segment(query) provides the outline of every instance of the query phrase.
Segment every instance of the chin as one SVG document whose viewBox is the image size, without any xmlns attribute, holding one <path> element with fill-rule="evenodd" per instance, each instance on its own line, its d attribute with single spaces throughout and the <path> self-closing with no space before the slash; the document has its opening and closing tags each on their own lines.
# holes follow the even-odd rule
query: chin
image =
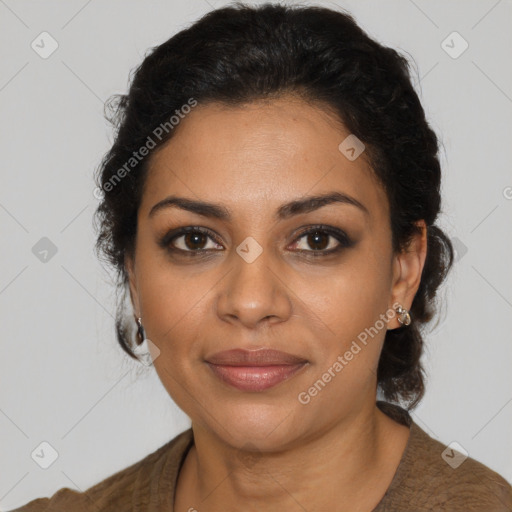
<svg viewBox="0 0 512 512">
<path fill-rule="evenodd" d="M 297 429 L 300 416 L 298 411 L 292 411 L 290 405 L 290 399 L 285 400 L 289 405 L 279 404 L 271 405 L 267 402 L 263 404 L 250 404 L 244 405 L 238 404 L 231 407 L 225 403 L 226 409 L 222 407 L 216 408 L 216 418 L 227 418 L 221 424 L 211 421 L 211 417 L 203 417 L 203 425 L 206 421 L 212 431 L 226 443 L 234 447 L 244 450 L 251 447 L 263 451 L 272 451 L 282 448 L 298 435 Z"/>
</svg>

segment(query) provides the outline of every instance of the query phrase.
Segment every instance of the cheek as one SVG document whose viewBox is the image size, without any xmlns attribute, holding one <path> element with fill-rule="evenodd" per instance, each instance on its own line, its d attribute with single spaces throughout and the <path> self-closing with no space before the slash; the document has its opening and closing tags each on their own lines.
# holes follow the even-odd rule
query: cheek
<svg viewBox="0 0 512 512">
<path fill-rule="evenodd" d="M 351 257 L 346 259 L 340 264 L 331 268 L 328 272 L 317 273 L 313 276 L 306 273 L 297 279 L 292 286 L 295 295 L 323 322 L 324 326 L 332 331 L 342 339 L 356 335 L 360 330 L 373 325 L 381 313 L 386 311 L 389 298 L 391 278 L 390 268 L 384 264 L 385 258 L 376 251 L 364 247 L 352 253 Z"/>
<path fill-rule="evenodd" d="M 314 280 L 304 278 L 296 282 L 294 290 L 304 303 L 304 313 L 308 321 L 318 326 L 315 352 L 316 362 L 315 374 L 321 379 L 323 374 L 326 380 L 330 378 L 325 372 L 335 373 L 337 377 L 330 386 L 331 391 L 323 394 L 325 399 L 332 394 L 336 395 L 349 388 L 354 397 L 368 390 L 368 386 L 372 386 L 376 375 L 379 358 L 387 328 L 386 315 L 389 296 L 389 270 L 383 263 L 384 259 L 374 251 L 367 250 L 359 252 L 332 271 L 328 279 L 318 277 Z"/>
<path fill-rule="evenodd" d="M 201 338 L 201 334 L 211 321 L 204 309 L 210 299 L 208 291 L 213 289 L 215 281 L 210 282 L 206 279 L 195 279 L 190 277 L 183 279 L 166 271 L 146 280 L 142 288 L 144 311 L 145 318 L 150 330 L 147 331 L 148 337 L 152 336 L 162 352 L 172 352 L 174 359 L 186 351 L 190 353 L 199 348 L 195 342 Z"/>
<path fill-rule="evenodd" d="M 162 354 L 172 353 L 173 357 L 165 358 L 172 361 L 187 347 L 194 346 L 187 342 L 192 338 L 198 338 L 202 322 L 205 320 L 204 307 L 205 302 L 208 298 L 208 291 L 213 289 L 217 280 L 211 275 L 205 273 L 200 274 L 191 266 L 184 268 L 175 267 L 162 256 L 161 249 L 141 249 L 137 255 L 138 259 L 138 269 L 139 297 L 147 335 L 158 347 Z"/>
</svg>

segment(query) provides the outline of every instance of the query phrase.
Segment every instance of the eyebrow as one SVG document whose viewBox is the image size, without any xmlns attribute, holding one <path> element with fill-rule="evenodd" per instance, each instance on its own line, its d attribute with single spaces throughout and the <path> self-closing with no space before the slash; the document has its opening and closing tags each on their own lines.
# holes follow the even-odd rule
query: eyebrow
<svg viewBox="0 0 512 512">
<path fill-rule="evenodd" d="M 355 206 L 367 215 L 369 215 L 368 209 L 358 200 L 346 194 L 339 192 L 332 192 L 326 194 L 309 196 L 283 204 L 277 210 L 276 215 L 277 219 L 282 220 L 287 219 L 293 216 L 311 212 L 331 204 L 342 204 Z M 175 207 L 206 217 L 229 221 L 231 217 L 230 211 L 222 205 L 175 196 L 169 196 L 154 205 L 149 212 L 148 217 L 152 217 L 158 212 L 171 207 Z"/>
</svg>

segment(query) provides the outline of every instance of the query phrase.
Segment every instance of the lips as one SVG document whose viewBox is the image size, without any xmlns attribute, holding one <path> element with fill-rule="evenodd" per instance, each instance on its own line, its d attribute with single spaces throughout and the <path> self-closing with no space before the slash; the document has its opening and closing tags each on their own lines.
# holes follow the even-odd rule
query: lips
<svg viewBox="0 0 512 512">
<path fill-rule="evenodd" d="M 260 366 L 283 365 L 294 365 L 308 362 L 304 359 L 287 353 L 272 349 L 247 350 L 241 349 L 234 349 L 217 353 L 212 356 L 208 357 L 207 361 L 212 364 L 230 366 Z"/>
<path fill-rule="evenodd" d="M 214 354 L 207 358 L 206 362 L 215 376 L 225 383 L 243 391 L 261 391 L 271 388 L 293 376 L 308 364 L 308 360 L 281 351 L 270 349 L 250 350 L 234 349 Z"/>
</svg>

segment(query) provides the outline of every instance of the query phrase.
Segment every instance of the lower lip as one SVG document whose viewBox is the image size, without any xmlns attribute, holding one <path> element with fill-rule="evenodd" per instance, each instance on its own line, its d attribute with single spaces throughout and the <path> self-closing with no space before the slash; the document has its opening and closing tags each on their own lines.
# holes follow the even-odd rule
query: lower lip
<svg viewBox="0 0 512 512">
<path fill-rule="evenodd" d="M 242 391 L 262 391 L 271 388 L 295 375 L 301 369 L 307 364 L 305 363 L 292 365 L 250 366 L 237 366 L 219 365 L 207 363 L 217 377 L 226 383 Z"/>
</svg>

